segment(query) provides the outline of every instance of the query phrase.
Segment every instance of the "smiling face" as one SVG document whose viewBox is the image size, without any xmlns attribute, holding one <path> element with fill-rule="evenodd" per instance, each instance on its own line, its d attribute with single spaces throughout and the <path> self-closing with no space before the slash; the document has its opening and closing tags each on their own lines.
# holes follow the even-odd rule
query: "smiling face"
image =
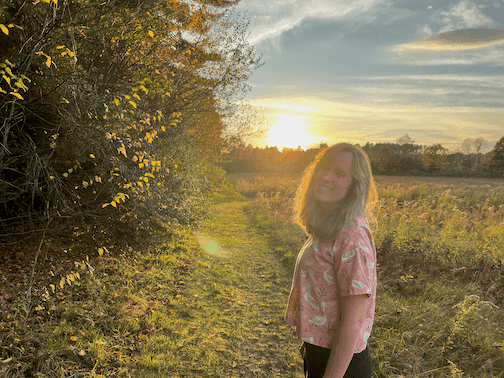
<svg viewBox="0 0 504 378">
<path fill-rule="evenodd" d="M 314 185 L 313 190 L 314 198 L 319 201 L 325 203 L 330 203 L 335 204 L 345 198 L 352 183 L 352 179 L 351 170 L 353 157 L 351 151 L 342 151 L 335 156 L 329 164 L 323 164 L 323 166 L 317 169 L 314 175 Z"/>
</svg>

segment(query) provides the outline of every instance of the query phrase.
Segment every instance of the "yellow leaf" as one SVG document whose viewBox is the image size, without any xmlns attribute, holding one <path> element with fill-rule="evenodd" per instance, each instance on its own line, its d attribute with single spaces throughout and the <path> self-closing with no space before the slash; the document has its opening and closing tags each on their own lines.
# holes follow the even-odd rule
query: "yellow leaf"
<svg viewBox="0 0 504 378">
<path fill-rule="evenodd" d="M 133 96 L 134 97 L 138 99 L 139 101 L 140 99 L 140 98 L 138 94 L 136 93 L 134 93 Z"/>
<path fill-rule="evenodd" d="M 51 65 L 51 61 L 52 63 L 51 57 L 47 57 L 46 64 L 49 68 Z"/>
<path fill-rule="evenodd" d="M 113 102 L 117 107 L 119 104 L 119 99 L 115 98 L 113 101 Z"/>
<path fill-rule="evenodd" d="M 78 339 L 79 338 L 75 336 L 71 336 L 70 339 L 73 341 L 77 341 Z"/>
<path fill-rule="evenodd" d="M 118 204 L 114 201 L 113 200 L 110 204 L 114 207 L 118 206 L 116 205 Z"/>
<path fill-rule="evenodd" d="M 63 288 L 65 284 L 66 280 L 65 282 L 65 278 L 62 277 L 59 284 L 60 288 Z"/>
<path fill-rule="evenodd" d="M 72 173 L 73 172 L 73 168 L 69 168 L 71 169 L 68 169 L 68 173 Z"/>
<path fill-rule="evenodd" d="M 147 340 L 147 336 L 144 334 L 139 334 L 139 339 L 143 340 Z"/>
<path fill-rule="evenodd" d="M 161 126 L 161 129 L 163 132 L 167 130 L 166 129 L 165 126 Z"/>
<path fill-rule="evenodd" d="M 138 157 L 135 155 L 134 157 L 133 155 L 132 161 L 134 161 L 134 162 L 138 161 Z"/>
<path fill-rule="evenodd" d="M 90 154 L 89 156 L 94 159 L 95 158 L 94 154 Z"/>
<path fill-rule="evenodd" d="M 0 24 L 0 28 L 4 34 L 8 35 L 9 34 L 9 30 L 8 29 L 4 24 Z"/>
<path fill-rule="evenodd" d="M 150 31 L 149 29 L 148 34 L 152 39 L 154 36 L 154 32 L 151 30 Z"/>
<path fill-rule="evenodd" d="M 49 177 L 52 181 L 55 177 L 53 176 L 49 176 Z"/>
<path fill-rule="evenodd" d="M 67 103 L 68 105 L 69 102 L 70 101 L 65 98 L 64 97 L 62 102 Z"/>
<path fill-rule="evenodd" d="M 141 187 L 143 187 L 143 183 L 140 181 L 138 181 L 137 184 Z"/>
<path fill-rule="evenodd" d="M 102 256 L 104 252 L 104 249 L 103 248 L 99 248 L 98 251 L 99 255 Z"/>
<path fill-rule="evenodd" d="M 130 103 L 135 109 L 137 107 L 136 103 L 133 101 L 129 101 L 129 105 Z"/>
<path fill-rule="evenodd" d="M 55 47 L 57 48 L 55 49 L 61 49 L 65 47 L 64 45 L 60 45 Z"/>
<path fill-rule="evenodd" d="M 102 208 L 104 208 L 108 206 L 110 204 L 108 203 L 104 203 L 102 206 Z"/>
<path fill-rule="evenodd" d="M 9 93 L 21 100 L 25 100 L 24 99 L 21 94 L 20 94 L 16 92 L 11 92 Z"/>
<path fill-rule="evenodd" d="M 64 173 L 63 174 L 64 177 L 68 177 L 68 173 L 66 172 Z"/>
</svg>

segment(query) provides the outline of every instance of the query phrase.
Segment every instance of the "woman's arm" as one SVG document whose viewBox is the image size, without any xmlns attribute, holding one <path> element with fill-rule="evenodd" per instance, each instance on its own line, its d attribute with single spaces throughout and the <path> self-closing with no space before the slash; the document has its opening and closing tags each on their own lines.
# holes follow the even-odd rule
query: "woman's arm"
<svg viewBox="0 0 504 378">
<path fill-rule="evenodd" d="M 367 303 L 372 299 L 369 295 L 363 294 L 361 295 L 341 296 L 341 318 L 337 325 L 334 333 L 331 347 L 331 351 L 325 372 L 324 378 L 343 378 L 353 356 L 360 329 L 363 325 L 365 319 Z"/>
</svg>

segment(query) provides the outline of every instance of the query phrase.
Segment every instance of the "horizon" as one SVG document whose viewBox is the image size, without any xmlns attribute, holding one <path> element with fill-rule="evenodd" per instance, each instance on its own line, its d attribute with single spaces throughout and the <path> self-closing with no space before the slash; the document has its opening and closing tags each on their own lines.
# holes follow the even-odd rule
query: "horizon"
<svg viewBox="0 0 504 378">
<path fill-rule="evenodd" d="M 465 139 L 484 138 L 491 149 L 504 134 L 504 99 L 502 95 L 504 58 L 504 1 L 443 1 L 427 4 L 421 0 L 384 2 L 380 0 L 333 2 L 327 0 L 293 1 L 288 4 L 271 3 L 264 0 L 242 0 L 237 7 L 237 12 L 246 12 L 250 20 L 250 42 L 266 64 L 254 72 L 248 81 L 252 89 L 246 99 L 270 125 L 271 133 L 278 135 L 249 140 L 253 145 L 264 146 L 268 143 L 293 148 L 299 145 L 303 148 L 320 142 L 331 144 L 344 140 L 353 143 L 392 143 L 405 134 L 422 145 L 440 144 L 452 152 L 459 149 Z M 285 119 L 294 121 L 291 129 Z"/>
</svg>

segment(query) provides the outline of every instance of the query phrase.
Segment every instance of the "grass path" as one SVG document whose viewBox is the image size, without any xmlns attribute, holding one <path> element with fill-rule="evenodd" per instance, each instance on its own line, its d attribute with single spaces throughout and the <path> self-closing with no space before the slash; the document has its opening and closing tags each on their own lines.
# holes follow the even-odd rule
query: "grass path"
<svg viewBox="0 0 504 378">
<path fill-rule="evenodd" d="M 185 291 L 172 304 L 169 310 L 169 324 L 149 339 L 143 354 L 146 367 L 144 376 L 174 377 L 301 377 L 301 360 L 297 351 L 299 344 L 291 329 L 282 320 L 289 291 L 292 272 L 281 264 L 263 236 L 259 235 L 250 223 L 242 210 L 246 202 L 216 203 L 212 209 L 213 217 L 190 243 L 190 247 L 197 250 L 197 259 L 193 273 L 188 277 Z"/>
</svg>

